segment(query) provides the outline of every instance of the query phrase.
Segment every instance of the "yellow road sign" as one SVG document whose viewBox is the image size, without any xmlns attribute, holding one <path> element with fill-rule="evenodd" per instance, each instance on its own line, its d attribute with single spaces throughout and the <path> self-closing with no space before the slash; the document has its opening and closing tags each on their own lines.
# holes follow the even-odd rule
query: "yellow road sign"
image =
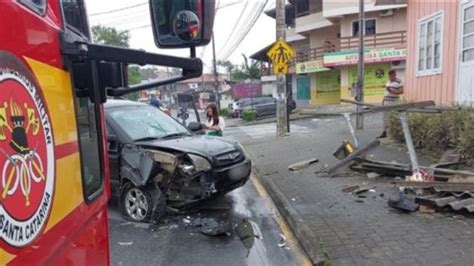
<svg viewBox="0 0 474 266">
<path fill-rule="evenodd" d="M 279 75 L 284 75 L 288 73 L 288 65 L 285 63 L 281 63 L 279 64 L 275 64 L 274 67 L 274 74 Z"/>
<path fill-rule="evenodd" d="M 289 44 L 286 43 L 283 39 L 279 39 L 272 47 L 267 53 L 267 55 L 272 61 L 275 65 L 278 64 L 287 64 L 290 60 L 291 58 L 295 56 L 295 52 L 294 51 Z"/>
</svg>

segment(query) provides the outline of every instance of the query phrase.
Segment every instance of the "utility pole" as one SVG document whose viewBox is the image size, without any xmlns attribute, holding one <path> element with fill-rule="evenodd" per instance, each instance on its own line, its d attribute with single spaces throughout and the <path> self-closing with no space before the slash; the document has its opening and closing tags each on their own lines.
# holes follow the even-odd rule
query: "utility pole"
<svg viewBox="0 0 474 266">
<path fill-rule="evenodd" d="M 287 98 L 285 76 L 283 75 L 277 75 L 277 92 L 278 96 L 277 105 L 277 136 L 280 137 L 284 136 L 288 131 L 287 103 Z M 276 40 L 278 41 L 280 38 L 284 40 L 286 39 L 285 28 L 285 0 L 276 0 Z"/>
<path fill-rule="evenodd" d="M 364 65 L 364 48 L 365 26 L 364 1 L 364 0 L 359 0 L 359 53 L 358 72 L 357 93 L 356 100 L 359 102 L 364 102 L 364 78 L 365 74 Z M 359 130 L 363 130 L 364 126 L 364 119 L 363 114 L 357 114 L 356 121 L 356 128 Z M 362 106 L 359 104 L 357 106 L 357 112 L 360 112 Z"/>
<path fill-rule="evenodd" d="M 215 42 L 213 34 L 212 37 L 212 41 L 213 57 L 213 61 L 214 87 L 214 92 L 216 103 L 219 111 L 221 109 L 220 106 L 219 86 L 218 79 L 217 65 L 216 61 Z"/>
</svg>

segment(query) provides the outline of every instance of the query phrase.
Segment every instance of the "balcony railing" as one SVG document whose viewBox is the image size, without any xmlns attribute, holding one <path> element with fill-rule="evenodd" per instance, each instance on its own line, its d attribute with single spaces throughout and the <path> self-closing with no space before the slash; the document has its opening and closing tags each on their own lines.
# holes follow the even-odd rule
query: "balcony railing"
<svg viewBox="0 0 474 266">
<path fill-rule="evenodd" d="M 297 52 L 296 56 L 293 59 L 293 61 L 298 62 L 302 62 L 318 60 L 322 59 L 325 52 L 326 53 L 335 52 L 336 50 L 336 45 L 332 43 L 329 43 L 324 46 L 313 48 L 305 52 Z"/>
<path fill-rule="evenodd" d="M 406 31 L 394 31 L 396 32 L 379 33 L 371 35 L 366 35 L 364 39 L 364 46 L 367 48 L 374 48 L 395 47 L 406 46 L 407 37 L 406 35 Z M 359 45 L 359 39 L 358 35 L 353 37 L 340 37 L 340 50 L 351 50 L 358 49 Z"/>
<path fill-rule="evenodd" d="M 335 52 L 341 50 L 353 50 L 358 49 L 359 41 L 358 37 L 357 36 L 353 37 L 343 37 L 336 39 L 326 40 L 327 44 L 321 47 L 313 48 L 305 52 L 298 52 L 297 54 L 290 63 L 290 65 L 303 62 L 319 60 L 323 59 L 324 53 Z M 395 32 L 382 33 L 371 35 L 365 35 L 365 41 L 364 46 L 367 48 L 376 48 L 399 47 L 405 47 L 407 39 L 406 35 L 406 31 L 397 31 Z"/>
</svg>

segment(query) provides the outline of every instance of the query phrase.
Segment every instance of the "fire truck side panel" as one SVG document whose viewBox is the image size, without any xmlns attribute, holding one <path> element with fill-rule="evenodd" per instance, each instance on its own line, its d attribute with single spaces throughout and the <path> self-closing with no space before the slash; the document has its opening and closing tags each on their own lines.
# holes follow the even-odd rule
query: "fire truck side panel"
<svg viewBox="0 0 474 266">
<path fill-rule="evenodd" d="M 17 177 L 24 178 L 24 169 L 31 169 L 32 173 L 43 178 L 38 184 L 51 180 L 46 173 L 40 173 L 46 168 L 53 174 L 54 181 L 51 187 L 52 194 L 46 194 L 42 199 L 50 200 L 51 206 L 47 209 L 36 212 L 41 219 L 34 220 L 36 233 L 31 225 L 24 227 L 37 235 L 29 241 L 25 241 L 26 231 L 7 224 L 8 219 L 0 217 L 0 265 L 10 264 L 15 265 L 47 264 L 66 265 L 103 265 L 109 263 L 108 223 L 107 202 L 109 193 L 108 180 L 108 160 L 104 157 L 104 188 L 102 194 L 89 203 L 84 198 L 80 151 L 79 147 L 74 95 L 70 76 L 61 56 L 59 35 L 63 29 L 62 16 L 59 0 L 49 0 L 44 16 L 39 15 L 23 4 L 12 0 L 1 0 L 0 5 L 0 53 L 13 55 L 24 67 L 26 76 L 30 76 L 38 93 L 34 94 L 31 89 L 32 96 L 28 103 L 20 101 L 20 95 L 28 95 L 28 82 L 24 83 L 25 92 L 14 92 L 13 96 L 4 94 L 7 83 L 2 88 L 2 75 L 0 71 L 0 121 L 3 109 L 7 114 L 3 117 L 14 120 L 13 110 L 24 114 L 25 123 L 17 135 L 17 124 L 0 123 L 0 130 L 5 130 L 4 136 L 0 131 L 0 145 L 3 137 L 7 148 L 6 142 L 15 143 L 15 136 L 24 134 L 29 141 L 29 149 L 22 157 L 11 150 L 6 150 L 4 154 L 0 154 L 0 173 L 2 181 Z M 31 181 L 24 181 L 25 189 L 20 181 L 27 204 L 20 192 L 20 184 L 15 195 L 14 186 L 0 182 L 0 215 L 4 207 L 6 215 L 14 216 L 6 205 L 2 208 L 3 200 L 16 196 L 23 200 L 17 206 L 31 206 L 28 198 L 29 190 L 33 191 L 36 183 Z M 35 124 L 40 130 L 44 130 L 45 151 L 36 151 L 34 140 L 40 136 L 33 128 Z M 100 108 L 100 120 L 103 128 L 103 108 Z M 106 143 L 105 135 L 102 131 L 102 143 Z M 48 154 L 48 143 L 54 146 Z M 15 75 L 7 71 L 5 81 L 9 81 L 7 74 Z M 24 162 L 25 167 L 19 166 L 18 162 Z M 22 84 L 23 79 L 19 78 L 17 83 Z M 18 218 L 18 224 L 26 221 Z M 103 154 L 107 154 L 103 144 Z M 19 107 L 13 108 L 11 102 Z M 2 193 L 5 189 L 5 195 L 2 199 Z M 29 162 L 26 158 L 33 158 Z"/>
</svg>

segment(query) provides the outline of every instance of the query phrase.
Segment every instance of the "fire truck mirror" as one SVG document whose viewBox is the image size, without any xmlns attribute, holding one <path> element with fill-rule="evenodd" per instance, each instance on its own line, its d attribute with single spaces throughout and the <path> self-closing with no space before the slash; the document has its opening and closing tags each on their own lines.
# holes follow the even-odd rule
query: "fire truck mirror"
<svg viewBox="0 0 474 266">
<path fill-rule="evenodd" d="M 155 43 L 159 48 L 180 48 L 193 47 L 207 45 L 211 38 L 214 19 L 215 7 L 215 1 L 203 0 L 184 0 L 180 1 L 166 0 L 150 0 L 150 7 Z"/>
</svg>

